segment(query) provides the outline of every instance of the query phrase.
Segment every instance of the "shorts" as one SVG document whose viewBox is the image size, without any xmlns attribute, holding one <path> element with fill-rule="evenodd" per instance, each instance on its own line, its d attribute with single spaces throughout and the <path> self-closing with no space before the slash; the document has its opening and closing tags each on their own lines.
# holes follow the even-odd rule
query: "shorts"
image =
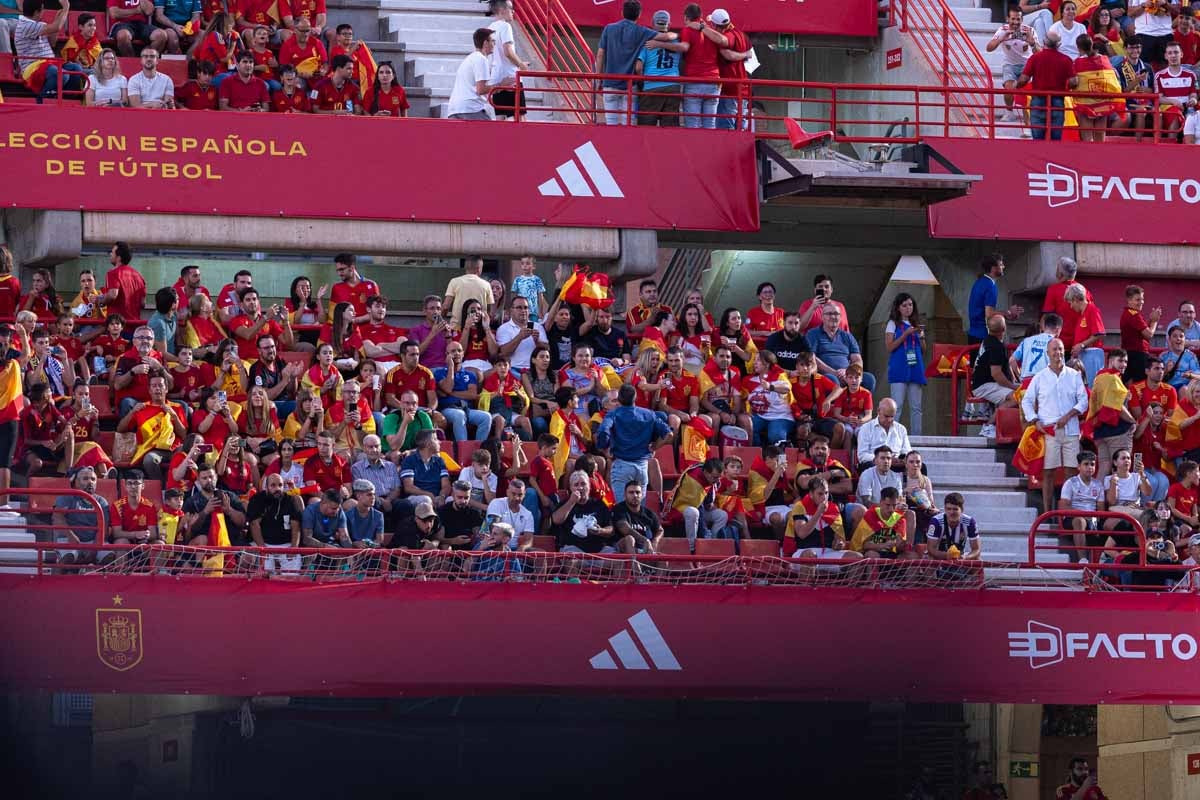
<svg viewBox="0 0 1200 800">
<path fill-rule="evenodd" d="M 1182 106 L 1166 103 L 1160 103 L 1159 110 L 1165 121 L 1180 120 L 1184 119 L 1184 110 Z"/>
<path fill-rule="evenodd" d="M 154 30 L 153 26 L 146 22 L 136 21 L 123 21 L 114 25 L 109 31 L 109 38 L 116 39 L 119 32 L 123 29 L 127 29 L 130 33 L 133 40 L 148 43 Z"/>
<path fill-rule="evenodd" d="M 1023 64 L 1006 64 L 1002 64 L 1002 82 L 1015 82 L 1019 80 L 1025 65 Z"/>
<path fill-rule="evenodd" d="M 56 463 L 64 459 L 64 450 L 54 451 L 47 447 L 40 445 L 27 445 L 25 449 L 27 455 L 32 454 L 48 464 L 52 463 Z"/>
<path fill-rule="evenodd" d="M 590 553 L 574 545 L 567 545 L 559 548 L 559 552 L 572 553 L 577 553 L 589 555 L 604 554 L 614 554 L 618 552 L 616 547 L 609 545 L 605 545 L 598 551 Z"/>
<path fill-rule="evenodd" d="M 787 517 L 791 510 L 791 506 L 781 505 L 774 505 L 772 506 L 766 506 L 763 513 L 763 519 L 769 521 L 772 514 L 780 514 L 786 522 Z"/>
<path fill-rule="evenodd" d="M 516 91 L 512 89 L 502 89 L 494 92 L 491 96 L 492 104 L 496 111 L 497 116 L 505 116 L 510 117 L 515 116 L 514 111 L 522 115 L 527 114 L 524 90 L 521 94 L 520 104 L 518 106 Z"/>
<path fill-rule="evenodd" d="M 988 382 L 972 390 L 972 395 L 976 398 L 980 399 L 997 406 L 1002 404 L 1007 401 L 1012 397 L 1014 390 L 1005 387 L 995 382 Z"/>
<path fill-rule="evenodd" d="M 821 417 L 813 419 L 811 423 L 811 431 L 827 438 L 832 438 L 835 429 L 838 424 L 837 419 Z"/>
<path fill-rule="evenodd" d="M 1137 34 L 1136 38 L 1142 43 L 1142 59 L 1149 64 L 1165 62 L 1165 51 L 1166 45 L 1174 41 L 1174 36 L 1170 34 L 1155 36 L 1143 34 Z"/>
<path fill-rule="evenodd" d="M 69 556 L 79 559 L 83 554 L 88 553 L 94 555 L 95 559 L 99 560 L 105 557 L 105 551 L 93 551 L 75 550 L 59 549 L 57 552 L 60 559 Z M 63 535 L 59 535 L 54 538 L 57 544 L 73 544 L 67 536 Z M 93 539 L 85 541 L 81 539 L 79 544 L 85 544 L 90 545 L 95 543 L 94 537 Z"/>
<path fill-rule="evenodd" d="M 1054 437 L 1046 439 L 1045 443 L 1044 470 L 1048 471 L 1063 467 L 1074 469 L 1079 465 L 1077 461 L 1080 450 L 1079 435 L 1067 436 L 1062 429 L 1056 429 Z"/>
<path fill-rule="evenodd" d="M 4 423 L 0 423 L 0 468 L 10 468 L 15 454 L 18 435 L 18 420 L 13 420 Z"/>
</svg>

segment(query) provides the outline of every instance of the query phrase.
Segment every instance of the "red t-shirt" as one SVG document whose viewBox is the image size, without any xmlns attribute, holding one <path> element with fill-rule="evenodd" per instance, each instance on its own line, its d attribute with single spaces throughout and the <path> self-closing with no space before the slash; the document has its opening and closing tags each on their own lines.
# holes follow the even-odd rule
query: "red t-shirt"
<svg viewBox="0 0 1200 800">
<path fill-rule="evenodd" d="M 142 318 L 143 306 L 146 294 L 146 284 L 141 274 L 132 265 L 122 265 L 109 270 L 106 276 L 105 292 L 114 289 L 118 290 L 117 297 L 106 307 L 110 313 L 115 311 L 122 314 L 128 326 L 131 322 Z"/>
<path fill-rule="evenodd" d="M 197 470 L 190 468 L 187 470 L 182 480 L 176 480 L 173 476 L 176 470 L 183 462 L 187 457 L 187 453 L 182 450 L 178 450 L 172 457 L 164 478 L 164 488 L 180 488 L 185 494 L 190 492 L 197 476 Z"/>
<path fill-rule="evenodd" d="M 190 80 L 176 88 L 175 96 L 177 105 L 190 110 L 217 110 L 219 106 L 219 99 L 218 90 L 212 86 L 203 87 L 195 80 Z M 181 298 L 181 305 L 185 304 L 185 299 Z"/>
<path fill-rule="evenodd" d="M 410 373 L 401 365 L 390 370 L 386 377 L 385 384 L 385 393 L 393 394 L 398 400 L 404 392 L 410 390 L 417 393 L 419 405 L 424 406 L 428 405 L 428 392 L 436 392 L 436 382 L 431 371 L 420 364 Z"/>
<path fill-rule="evenodd" d="M 276 25 L 276 21 L 269 12 L 276 6 L 275 0 L 240 0 L 239 15 L 244 21 L 256 25 Z"/>
<path fill-rule="evenodd" d="M 290 4 L 291 15 L 294 21 L 303 18 L 307 18 L 311 22 L 315 20 L 317 15 L 327 13 L 326 4 L 325 0 L 291 0 Z"/>
<path fill-rule="evenodd" d="M 1157 402 L 1162 406 L 1168 418 L 1178 403 L 1177 393 L 1175 388 L 1165 382 L 1161 382 L 1156 389 L 1149 389 L 1146 381 L 1141 381 L 1132 384 L 1129 388 L 1130 392 L 1130 406 L 1139 408 L 1144 412 L 1152 402 Z"/>
<path fill-rule="evenodd" d="M 270 102 L 269 92 L 265 81 L 252 75 L 249 81 L 243 81 L 239 75 L 233 75 L 221 82 L 219 91 L 220 99 L 226 101 L 231 109 L 245 109 L 257 104 L 266 107 Z"/>
<path fill-rule="evenodd" d="M 66 352 L 68 357 L 73 361 L 79 359 L 84 353 L 83 343 L 79 338 L 73 335 L 69 336 L 60 336 L 56 335 L 51 338 L 52 345 L 57 346 L 61 346 Z"/>
<path fill-rule="evenodd" d="M 293 36 L 284 41 L 280 48 L 279 55 L 277 60 L 280 66 L 290 65 L 299 69 L 299 65 L 306 60 L 313 58 L 317 59 L 317 64 L 314 68 L 313 74 L 320 65 L 328 63 L 329 59 L 326 49 L 316 36 L 310 35 L 305 46 L 301 47 L 297 41 L 297 37 Z"/>
<path fill-rule="evenodd" d="M 364 97 L 364 106 L 368 114 L 375 114 L 381 111 L 387 111 L 392 117 L 400 117 L 403 112 L 408 110 L 410 106 L 404 88 L 398 85 L 394 85 L 386 92 L 376 93 L 373 88 L 368 88 Z"/>
<path fill-rule="evenodd" d="M 468 332 L 456 335 L 454 339 L 462 345 L 464 350 L 464 361 L 479 360 L 490 361 L 487 338 L 485 334 L 480 334 L 476 328 L 472 327 Z"/>
<path fill-rule="evenodd" d="M 361 99 L 358 86 L 353 80 L 346 80 L 339 89 L 333 82 L 332 78 L 327 77 L 316 84 L 309 94 L 310 100 L 316 109 L 327 111 L 343 110 L 347 108 L 347 102 L 352 103 L 355 110 L 361 106 Z"/>
<path fill-rule="evenodd" d="M 1070 57 L 1054 49 L 1044 48 L 1031 56 L 1026 62 L 1021 74 L 1032 77 L 1031 88 L 1040 91 L 1064 91 L 1068 89 L 1068 82 L 1075 74 L 1074 63 Z"/>
<path fill-rule="evenodd" d="M 224 35 L 215 30 L 208 33 L 201 41 L 193 53 L 194 61 L 210 61 L 219 72 L 224 71 L 228 65 L 230 50 L 230 43 Z"/>
<path fill-rule="evenodd" d="M 865 413 L 873 409 L 873 397 L 871 393 L 860 385 L 858 389 L 852 393 L 848 389 L 841 394 L 833 405 L 842 416 L 858 419 Z"/>
<path fill-rule="evenodd" d="M 406 330 L 386 323 L 375 324 L 369 323 L 363 323 L 358 326 L 357 334 L 363 343 L 369 341 L 378 346 L 399 341 L 408 335 Z"/>
<path fill-rule="evenodd" d="M 234 435 L 238 431 L 220 414 L 214 414 L 202 408 L 198 408 L 193 411 L 191 422 L 191 428 L 193 432 L 199 433 L 205 443 L 212 445 L 217 451 L 221 450 L 230 436 Z M 206 432 L 200 433 L 200 425 L 211 416 L 213 417 L 213 422 Z"/>
<path fill-rule="evenodd" d="M 50 404 L 44 410 L 39 411 L 32 406 L 28 406 L 21 412 L 20 425 L 23 442 L 51 440 L 61 434 L 67 425 L 67 421 L 54 405 Z"/>
<path fill-rule="evenodd" d="M 218 309 L 224 309 L 234 307 L 240 305 L 236 287 L 231 282 L 222 287 L 219 294 L 216 302 Z"/>
<path fill-rule="evenodd" d="M 304 466 L 303 475 L 305 483 L 315 483 L 323 491 L 330 489 L 336 489 L 353 481 L 350 466 L 346 460 L 335 454 L 331 462 L 327 464 L 318 456 L 314 456 L 308 459 Z"/>
<path fill-rule="evenodd" d="M 149 389 L 150 372 L 144 374 L 132 373 L 132 381 L 123 389 L 116 390 L 117 403 L 129 396 L 139 402 L 150 402 Z M 123 355 L 116 362 L 115 371 L 118 376 L 130 371 L 141 363 L 140 357 L 133 351 L 133 355 Z M 162 362 L 162 354 L 152 350 L 150 356 Z"/>
<path fill-rule="evenodd" d="M 1082 316 L 1078 317 L 1072 333 L 1072 347 L 1097 334 L 1102 337 L 1105 333 L 1105 325 L 1100 311 L 1096 303 L 1089 303 L 1084 311 Z M 1103 341 L 1094 344 L 1091 346 L 1101 346 Z"/>
<path fill-rule="evenodd" d="M 149 21 L 146 15 L 140 12 L 117 19 L 109 12 L 108 16 L 111 22 L 110 28 L 117 24 L 132 22 L 137 22 L 148 23 Z M 133 10 L 138 8 L 139 0 L 107 0 L 106 9 L 114 9 Z"/>
<path fill-rule="evenodd" d="M 690 412 L 690 399 L 693 397 L 700 398 L 701 391 L 698 379 L 684 370 L 681 376 L 675 377 L 666 372 L 662 373 L 659 378 L 659 383 L 665 384 L 660 396 L 669 408 L 686 412 Z"/>
<path fill-rule="evenodd" d="M 702 78 L 711 78 L 715 83 L 720 76 L 719 63 L 720 59 L 719 48 L 714 42 L 705 36 L 703 32 L 686 26 L 681 30 L 680 41 L 688 44 L 689 48 L 684 59 L 683 69 L 681 74 L 685 77 Z"/>
<path fill-rule="evenodd" d="M 557 482 L 554 476 L 554 467 L 551 461 L 539 455 L 530 461 L 530 477 L 544 495 L 552 497 L 557 493 Z"/>
<path fill-rule="evenodd" d="M 1141 436 L 1134 441 L 1134 451 L 1142 455 L 1143 463 L 1146 467 L 1161 470 L 1161 451 L 1154 447 L 1155 443 L 1166 446 L 1165 439 L 1167 428 L 1165 423 L 1155 431 L 1151 425 L 1147 425 Z"/>
<path fill-rule="evenodd" d="M 1119 325 L 1122 348 L 1129 352 L 1136 352 L 1149 353 L 1149 342 L 1141 333 L 1150 327 L 1142 314 L 1137 310 L 1125 308 L 1121 316 Z"/>
<path fill-rule="evenodd" d="M 825 304 L 831 304 L 840 310 L 841 315 L 839 329 L 849 332 L 848 316 L 845 307 L 840 301 L 834 300 L 828 300 Z M 818 310 L 814 312 L 807 326 L 806 331 L 820 327 L 822 324 L 822 312 Z M 801 303 L 798 312 L 803 316 L 814 303 L 814 298 L 809 298 Z"/>
<path fill-rule="evenodd" d="M 1171 99 L 1175 100 L 1177 105 L 1193 94 L 1197 93 L 1197 78 L 1190 70 L 1180 67 L 1180 74 L 1172 75 L 1169 68 L 1165 68 L 1155 74 L 1155 91 L 1167 102 Z"/>
<path fill-rule="evenodd" d="M 347 302 L 352 304 L 356 315 L 362 315 L 367 313 L 367 299 L 372 296 L 380 294 L 378 286 L 373 280 L 361 279 L 354 287 L 343 281 L 336 284 L 331 288 L 330 295 L 331 308 L 338 303 Z"/>
<path fill-rule="evenodd" d="M 106 333 L 97 336 L 89 343 L 89 347 L 93 348 L 97 348 L 101 351 L 99 355 L 106 357 L 117 358 L 125 352 L 129 345 L 120 337 L 113 337 Z"/>
<path fill-rule="evenodd" d="M 1078 318 L 1065 299 L 1065 293 L 1070 286 L 1077 284 L 1076 280 L 1054 283 L 1047 289 L 1042 308 L 1043 313 L 1052 312 L 1058 314 L 1063 320 L 1062 332 L 1060 336 L 1068 353 L 1073 345 L 1071 338 Z M 1090 290 L 1085 290 L 1089 304 L 1093 303 L 1093 298 Z"/>
<path fill-rule="evenodd" d="M 745 61 L 731 61 L 721 57 L 718 63 L 719 73 L 722 78 L 733 79 L 746 79 L 748 76 L 745 65 Z M 728 41 L 726 49 L 739 53 L 744 53 L 752 48 L 746 34 L 732 26 L 723 32 Z M 738 84 L 722 84 L 721 95 L 731 97 L 738 93 Z"/>
<path fill-rule="evenodd" d="M 128 498 L 123 497 L 117 500 L 110 508 L 110 525 L 114 527 L 118 526 L 127 532 L 145 530 L 157 525 L 158 510 L 154 503 L 143 497 L 135 507 Z"/>
<path fill-rule="evenodd" d="M 1182 483 L 1174 483 L 1168 488 L 1167 499 L 1175 498 L 1175 509 L 1184 515 L 1195 516 L 1197 502 L 1200 501 L 1200 491 L 1197 487 L 1185 488 Z"/>
<path fill-rule="evenodd" d="M 228 330 L 237 341 L 239 356 L 242 360 L 255 360 L 258 356 L 257 341 L 261 336 L 268 335 L 278 338 L 283 334 L 283 327 L 277 320 L 271 319 L 255 334 L 247 339 L 237 334 L 238 329 L 246 326 L 253 328 L 257 322 L 245 314 L 240 314 L 229 321 Z M 227 79 L 222 85 L 229 82 Z"/>
<path fill-rule="evenodd" d="M 672 313 L 671 307 L 667 304 L 661 303 L 651 307 L 648 307 L 639 302 L 638 304 L 628 310 L 625 319 L 627 326 L 631 327 L 635 325 L 639 325 L 645 322 L 655 315 L 660 310 Z"/>
<path fill-rule="evenodd" d="M 15 315 L 21 293 L 21 285 L 19 279 L 16 275 L 9 274 L 0 276 L 0 316 L 10 317 Z"/>
<path fill-rule="evenodd" d="M 73 405 L 66 405 L 60 412 L 65 420 L 72 426 L 76 442 L 93 441 L 97 418 L 90 415 L 78 415 Z"/>
<path fill-rule="evenodd" d="M 838 388 L 838 384 L 824 375 L 815 374 L 808 381 L 802 382 L 788 378 L 792 386 L 793 406 L 804 413 L 819 416 L 825 400 Z"/>
<path fill-rule="evenodd" d="M 1173 35 L 1174 41 L 1178 43 L 1182 50 L 1182 64 L 1192 65 L 1200 61 L 1200 33 L 1193 31 L 1185 35 L 1177 31 Z"/>
<path fill-rule="evenodd" d="M 783 328 L 784 324 L 785 311 L 781 308 L 777 307 L 769 314 L 763 310 L 759 305 L 746 312 L 746 322 L 745 327 L 754 331 L 763 331 L 774 332 Z"/>
<path fill-rule="evenodd" d="M 289 94 L 281 90 L 274 92 L 271 97 L 271 110 L 278 113 L 311 113 L 311 103 L 306 93 L 298 89 Z"/>
</svg>

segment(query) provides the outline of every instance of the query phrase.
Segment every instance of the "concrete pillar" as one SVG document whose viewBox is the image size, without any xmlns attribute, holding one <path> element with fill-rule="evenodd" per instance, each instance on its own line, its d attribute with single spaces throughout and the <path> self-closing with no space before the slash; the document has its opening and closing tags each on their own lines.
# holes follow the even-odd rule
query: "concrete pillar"
<svg viewBox="0 0 1200 800">
<path fill-rule="evenodd" d="M 1081 274 L 1127 276 L 1133 271 L 1143 277 L 1181 277 L 1194 278 L 1197 274 L 1197 265 L 1200 261 L 1195 246 L 1185 246 L 1128 244 L 1078 243 L 1076 249 Z"/>
<path fill-rule="evenodd" d="M 1169 798 L 1176 800 L 1200 800 L 1200 774 L 1188 775 L 1189 756 L 1200 757 L 1200 706 L 1110 706 L 1098 707 L 1099 778 L 1106 796 L 1142 800 Z"/>
<path fill-rule="evenodd" d="M 82 215 L 76 211 L 48 211 L 28 209 L 9 209 L 3 212 L 3 220 L 6 239 L 17 264 L 27 270 L 43 267 L 51 268 L 62 262 L 79 256 L 82 240 Z M 115 236 L 104 244 L 121 239 L 121 236 Z"/>
</svg>

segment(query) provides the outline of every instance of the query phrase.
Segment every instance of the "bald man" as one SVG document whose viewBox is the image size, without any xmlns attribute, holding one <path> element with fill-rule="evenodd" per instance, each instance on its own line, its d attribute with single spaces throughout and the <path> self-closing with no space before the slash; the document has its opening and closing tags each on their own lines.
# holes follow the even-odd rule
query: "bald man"
<svg viewBox="0 0 1200 800">
<path fill-rule="evenodd" d="M 988 335 L 981 344 L 972 375 L 972 394 L 992 405 L 992 410 L 979 435 L 991 438 L 996 436 L 995 423 L 997 409 L 1014 406 L 1013 393 L 1019 387 L 1014 379 L 1004 341 L 1006 333 L 1006 317 L 1000 313 L 994 313 L 987 320 Z"/>
<path fill-rule="evenodd" d="M 906 428 L 896 420 L 896 402 L 890 398 L 885 398 L 879 403 L 877 416 L 861 427 L 857 434 L 857 446 L 856 455 L 860 474 L 874 465 L 874 456 L 876 448 L 885 445 L 891 449 L 895 457 L 894 463 L 903 465 L 905 456 L 912 448 Z"/>
</svg>

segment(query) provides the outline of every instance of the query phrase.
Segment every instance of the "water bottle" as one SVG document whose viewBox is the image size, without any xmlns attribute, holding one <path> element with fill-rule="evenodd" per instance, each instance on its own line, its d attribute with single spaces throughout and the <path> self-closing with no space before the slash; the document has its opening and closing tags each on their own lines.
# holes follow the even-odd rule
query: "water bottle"
<svg viewBox="0 0 1200 800">
<path fill-rule="evenodd" d="M 354 106 L 353 101 L 347 100 L 345 104 L 346 110 L 350 113 L 354 113 Z"/>
</svg>

